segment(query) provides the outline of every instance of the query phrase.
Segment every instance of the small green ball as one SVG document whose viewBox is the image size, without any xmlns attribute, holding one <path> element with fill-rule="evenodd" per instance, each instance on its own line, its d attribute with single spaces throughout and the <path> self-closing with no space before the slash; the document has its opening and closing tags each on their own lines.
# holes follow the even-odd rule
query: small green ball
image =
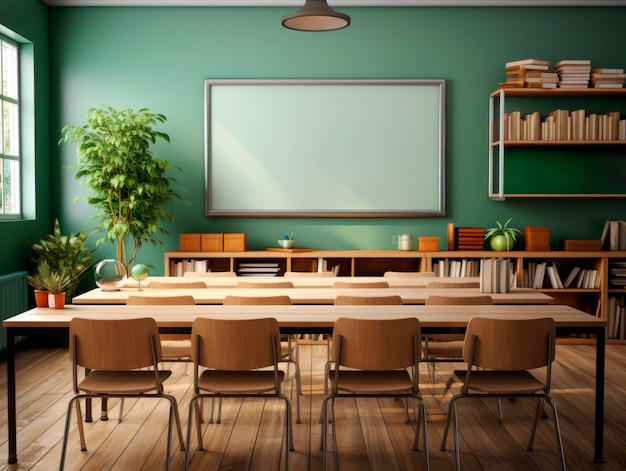
<svg viewBox="0 0 626 471">
<path fill-rule="evenodd" d="M 138 281 L 143 280 L 147 278 L 149 273 L 148 268 L 146 265 L 140 264 L 136 264 L 131 270 L 131 274 L 132 278 Z"/>
</svg>

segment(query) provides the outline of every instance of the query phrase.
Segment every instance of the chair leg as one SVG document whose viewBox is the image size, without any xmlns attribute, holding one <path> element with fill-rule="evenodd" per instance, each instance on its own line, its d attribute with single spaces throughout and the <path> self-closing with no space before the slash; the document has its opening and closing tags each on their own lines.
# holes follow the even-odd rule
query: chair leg
<svg viewBox="0 0 626 471">
<path fill-rule="evenodd" d="M 301 377 L 299 365 L 295 360 L 282 360 L 279 362 L 284 363 L 292 364 L 294 365 L 296 385 L 296 402 L 297 400 L 296 407 L 296 423 L 301 424 L 300 409 L 301 383 Z"/>
<path fill-rule="evenodd" d="M 498 416 L 498 420 L 499 424 L 503 424 L 503 419 L 501 402 L 501 398 L 499 397 L 497 397 L 497 404 Z"/>
<path fill-rule="evenodd" d="M 460 466 L 460 452 L 458 426 L 458 421 L 457 406 L 456 401 L 452 404 L 453 424 L 454 445 L 455 453 L 455 467 L 456 471 L 460 471 L 461 467 Z"/>
</svg>

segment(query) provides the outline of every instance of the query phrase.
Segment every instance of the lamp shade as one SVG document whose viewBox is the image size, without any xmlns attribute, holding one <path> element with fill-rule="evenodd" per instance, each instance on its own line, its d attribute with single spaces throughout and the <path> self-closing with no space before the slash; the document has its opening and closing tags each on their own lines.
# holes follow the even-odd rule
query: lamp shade
<svg viewBox="0 0 626 471">
<path fill-rule="evenodd" d="M 312 31 L 314 32 L 335 30 L 344 28 L 350 25 L 350 17 L 343 13 L 337 12 L 330 7 L 325 0 L 306 0 L 304 6 L 296 12 L 285 15 L 282 19 L 282 25 L 287 28 L 300 31 Z"/>
</svg>

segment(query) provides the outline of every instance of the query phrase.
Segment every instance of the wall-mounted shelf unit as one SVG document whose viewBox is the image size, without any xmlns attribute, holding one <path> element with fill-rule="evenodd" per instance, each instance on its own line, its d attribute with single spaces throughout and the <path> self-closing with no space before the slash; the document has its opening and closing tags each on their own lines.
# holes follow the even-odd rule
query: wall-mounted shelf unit
<svg viewBox="0 0 626 471">
<path fill-rule="evenodd" d="M 489 198 L 496 201 L 503 201 L 507 198 L 516 197 L 621 198 L 626 197 L 626 184 L 615 183 L 616 191 L 597 191 L 598 183 L 588 174 L 589 169 L 599 172 L 594 179 L 603 183 L 611 173 L 610 168 L 602 173 L 604 168 L 612 166 L 611 158 L 604 159 L 590 153 L 610 150 L 617 148 L 626 162 L 626 140 L 503 140 L 505 121 L 504 117 L 510 106 L 510 99 L 515 99 L 516 105 L 522 99 L 546 99 L 556 108 L 562 107 L 566 99 L 583 99 L 589 101 L 601 98 L 626 98 L 626 89 L 597 89 L 593 88 L 573 89 L 560 89 L 502 88 L 490 94 L 489 109 Z M 546 191 L 508 191 L 505 182 L 506 177 L 507 153 L 513 148 L 528 148 L 531 153 L 539 154 L 540 149 L 551 152 L 555 159 L 552 164 L 545 162 L 552 157 L 543 152 L 534 160 L 542 163 L 540 168 L 531 180 L 541 179 L 553 182 L 553 186 Z M 557 155 L 557 148 L 564 151 L 577 153 L 578 162 L 568 168 L 568 175 L 575 173 L 578 165 L 583 190 L 559 191 L 560 186 L 558 170 L 563 168 L 563 163 L 569 163 L 566 155 Z M 614 102 L 604 104 L 608 107 L 604 112 L 615 111 L 614 107 L 624 109 L 626 99 L 618 106 Z M 584 154 L 593 159 L 581 164 L 579 156 Z M 521 165 L 531 166 L 534 161 L 525 154 L 526 160 Z M 546 165 L 552 165 L 553 175 L 547 175 L 544 169 Z M 625 147 L 623 152 L 618 148 Z M 601 163 L 605 160 L 605 167 Z"/>
</svg>

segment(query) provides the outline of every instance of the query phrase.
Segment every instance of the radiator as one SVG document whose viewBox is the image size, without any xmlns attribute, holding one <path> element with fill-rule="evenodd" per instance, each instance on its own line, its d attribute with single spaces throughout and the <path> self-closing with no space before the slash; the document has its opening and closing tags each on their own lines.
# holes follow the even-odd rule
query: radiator
<svg viewBox="0 0 626 471">
<path fill-rule="evenodd" d="M 27 310 L 29 302 L 28 293 L 27 272 L 17 272 L 4 275 L 0 275 L 0 320 L 4 320 Z M 7 345 L 6 329 L 2 328 L 0 338 L 0 350 L 5 350 Z"/>
</svg>

